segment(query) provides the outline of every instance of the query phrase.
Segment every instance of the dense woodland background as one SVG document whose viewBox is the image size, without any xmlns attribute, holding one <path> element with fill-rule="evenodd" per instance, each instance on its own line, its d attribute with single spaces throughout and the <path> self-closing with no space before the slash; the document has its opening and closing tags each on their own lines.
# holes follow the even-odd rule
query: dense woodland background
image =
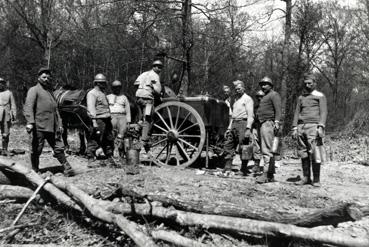
<svg viewBox="0 0 369 247">
<path fill-rule="evenodd" d="M 346 125 L 351 129 L 368 129 L 368 109 L 369 45 L 369 0 L 358 0 L 349 7 L 336 1 L 283 0 L 283 8 L 274 8 L 276 0 L 220 0 L 216 1 L 170 0 L 4 0 L 0 0 L 0 75 L 10 82 L 9 86 L 14 92 L 20 110 L 28 88 L 35 84 L 37 71 L 42 64 L 52 67 L 55 84 L 86 88 L 91 87 L 94 75 L 99 72 L 106 74 L 110 82 L 119 78 L 124 84 L 124 89 L 130 96 L 134 94 L 133 82 L 140 73 L 150 68 L 151 59 L 163 52 L 176 59 L 165 58 L 165 67 L 161 79 L 170 85 L 171 73 L 177 72 L 189 88 L 184 92 L 190 95 L 205 93 L 220 97 L 223 83 L 230 85 L 233 80 L 240 79 L 246 82 L 251 96 L 258 88 L 258 80 L 267 74 L 275 81 L 276 89 L 282 94 L 285 116 L 285 130 L 289 129 L 297 96 L 301 93 L 302 77 L 305 72 L 313 72 L 318 80 L 319 89 L 327 95 L 329 104 L 328 131 L 342 130 Z M 264 26 L 271 25 L 272 20 L 283 26 L 281 35 L 268 36 L 257 34 Z M 264 12 L 255 10 L 261 5 L 267 6 Z M 180 85 L 171 85 L 178 90 Z M 281 17 L 275 20 L 276 13 Z"/>
</svg>

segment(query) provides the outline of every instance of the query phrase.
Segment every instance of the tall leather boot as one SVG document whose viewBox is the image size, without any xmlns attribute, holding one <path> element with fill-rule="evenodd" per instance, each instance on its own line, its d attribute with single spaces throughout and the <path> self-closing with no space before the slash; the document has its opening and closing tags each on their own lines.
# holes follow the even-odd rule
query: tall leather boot
<svg viewBox="0 0 369 247">
<path fill-rule="evenodd" d="M 248 164 L 248 160 L 240 160 L 242 161 L 240 170 L 235 174 L 242 176 L 247 176 L 248 173 L 250 173 L 247 166 Z"/>
<path fill-rule="evenodd" d="M 313 177 L 313 181 L 312 185 L 315 187 L 319 187 L 321 186 L 320 181 L 320 175 L 321 163 L 315 163 L 315 161 L 312 165 Z"/>
<path fill-rule="evenodd" d="M 271 157 L 269 163 L 267 174 L 268 182 L 273 182 L 275 181 L 274 177 L 275 171 L 275 158 L 273 157 Z"/>
<path fill-rule="evenodd" d="M 2 155 L 7 156 L 11 155 L 10 154 L 8 151 L 9 137 L 10 136 L 3 136 L 2 139 Z"/>
<path fill-rule="evenodd" d="M 31 160 L 32 168 L 35 172 L 39 172 L 39 156 L 34 154 L 31 154 Z"/>
<path fill-rule="evenodd" d="M 310 170 L 310 164 L 311 162 L 309 157 L 305 158 L 302 158 L 301 160 L 302 166 L 303 176 L 302 180 L 299 181 L 294 184 L 299 185 L 304 185 L 312 183 L 311 182 L 311 180 L 310 175 L 311 177 Z"/>
</svg>

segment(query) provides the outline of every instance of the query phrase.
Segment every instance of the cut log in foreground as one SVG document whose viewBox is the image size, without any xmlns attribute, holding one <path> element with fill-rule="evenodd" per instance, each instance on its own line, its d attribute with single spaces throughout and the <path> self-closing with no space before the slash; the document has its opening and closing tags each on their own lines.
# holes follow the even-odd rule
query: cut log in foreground
<svg viewBox="0 0 369 247">
<path fill-rule="evenodd" d="M 151 201 L 157 201 L 162 203 L 165 205 L 169 205 L 181 210 L 205 214 L 210 214 L 228 216 L 274 222 L 297 225 L 295 226 L 312 227 L 326 225 L 334 225 L 343 222 L 360 220 L 364 215 L 356 205 L 349 203 L 345 203 L 313 212 L 301 215 L 282 213 L 275 210 L 274 212 L 257 212 L 254 210 L 250 210 L 254 207 L 240 207 L 236 205 L 228 204 L 207 203 L 202 201 L 187 201 L 180 199 L 182 198 L 153 194 L 141 194 L 129 187 L 122 187 L 121 192 L 123 196 L 129 196 L 140 199 L 146 198 Z"/>
<path fill-rule="evenodd" d="M 29 198 L 32 196 L 33 192 L 32 190 L 26 187 L 9 185 L 0 185 L 0 200 L 7 199 L 27 200 Z"/>
<path fill-rule="evenodd" d="M 166 208 L 160 205 L 151 204 L 132 204 L 99 200 L 94 199 L 95 203 L 106 210 L 116 213 L 129 214 L 134 214 L 146 216 L 152 216 L 167 220 L 171 220 L 182 226 L 200 226 L 206 229 L 213 229 L 236 233 L 243 233 L 273 237 L 281 237 L 297 239 L 339 246 L 352 247 L 369 247 L 369 239 L 359 238 L 354 238 L 346 234 L 335 232 L 323 232 L 318 229 L 314 229 L 279 223 L 269 222 L 233 217 L 186 212 L 172 208 Z M 68 185 L 62 180 L 56 177 L 52 177 L 52 182 L 62 190 L 68 190 Z"/>
<path fill-rule="evenodd" d="M 38 186 L 44 183 L 44 179 L 38 174 L 34 171 L 26 166 L 21 164 L 22 163 L 15 162 L 9 159 L 0 158 L 0 169 L 9 169 L 15 172 L 24 176 L 28 181 L 37 186 Z M 70 208 L 74 209 L 78 211 L 82 211 L 82 209 L 68 196 L 63 192 L 52 184 L 48 183 L 44 185 L 43 189 L 46 191 L 56 199 L 59 203 L 64 205 Z"/>
</svg>

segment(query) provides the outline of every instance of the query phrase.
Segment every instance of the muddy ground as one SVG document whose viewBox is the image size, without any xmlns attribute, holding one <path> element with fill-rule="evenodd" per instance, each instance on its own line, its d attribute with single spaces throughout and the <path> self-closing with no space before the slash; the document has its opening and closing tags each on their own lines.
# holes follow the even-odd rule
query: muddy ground
<svg viewBox="0 0 369 247">
<path fill-rule="evenodd" d="M 68 159 L 78 174 L 68 180 L 87 192 L 94 195 L 111 190 L 112 185 L 123 184 L 141 193 L 163 195 L 199 203 L 234 205 L 250 208 L 257 213 L 265 213 L 296 214 L 324 208 L 344 202 L 353 202 L 367 206 L 369 202 L 369 189 L 368 142 L 365 136 L 346 137 L 334 135 L 328 137 L 326 142 L 329 161 L 324 164 L 321 177 L 322 187 L 316 188 L 309 185 L 301 187 L 294 185 L 293 181 L 297 180 L 301 173 L 299 160 L 294 158 L 294 151 L 290 148 L 292 142 L 287 139 L 283 156 L 278 163 L 276 178 L 277 182 L 260 185 L 255 184 L 255 179 L 252 175 L 244 177 L 220 177 L 220 163 L 210 169 L 196 168 L 159 167 L 140 165 L 140 174 L 132 175 L 126 175 L 124 169 L 101 168 L 97 169 L 87 169 L 87 159 L 74 155 L 69 155 Z M 37 225 L 28 228 L 17 235 L 13 242 L 19 244 L 49 244 L 53 243 L 64 246 L 133 246 L 132 242 L 117 231 L 104 224 L 90 224 L 81 218 L 45 203 L 40 202 L 32 205 L 26 212 L 20 223 L 37 223 Z M 266 239 L 242 239 L 238 237 L 189 228 L 181 230 L 182 234 L 219 246 L 267 246 Z M 369 217 L 365 217 L 361 221 L 341 223 L 337 227 L 327 226 L 321 228 L 327 231 L 335 230 L 344 232 L 356 237 L 369 237 Z M 0 205 L 0 229 L 8 226 L 20 210 L 23 204 L 3 201 Z M 13 128 L 10 144 L 10 148 L 28 149 L 28 138 L 23 126 Z M 42 167 L 56 166 L 57 162 L 52 156 L 50 147 L 45 147 L 41 160 Z M 13 156 L 14 160 L 28 162 L 28 150 L 25 154 Z M 75 151 L 78 143 L 75 133 L 69 138 Z M 162 222 L 145 222 L 155 229 Z M 306 246 L 301 244 L 295 246 Z"/>
</svg>

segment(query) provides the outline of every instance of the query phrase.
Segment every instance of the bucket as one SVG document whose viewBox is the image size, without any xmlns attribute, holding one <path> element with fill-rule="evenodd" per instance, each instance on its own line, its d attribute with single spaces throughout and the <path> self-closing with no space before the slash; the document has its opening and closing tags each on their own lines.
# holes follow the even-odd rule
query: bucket
<svg viewBox="0 0 369 247">
<path fill-rule="evenodd" d="M 127 165 L 138 165 L 140 161 L 139 160 L 139 151 L 135 149 L 129 149 L 127 152 L 126 158 L 127 162 Z"/>
</svg>

